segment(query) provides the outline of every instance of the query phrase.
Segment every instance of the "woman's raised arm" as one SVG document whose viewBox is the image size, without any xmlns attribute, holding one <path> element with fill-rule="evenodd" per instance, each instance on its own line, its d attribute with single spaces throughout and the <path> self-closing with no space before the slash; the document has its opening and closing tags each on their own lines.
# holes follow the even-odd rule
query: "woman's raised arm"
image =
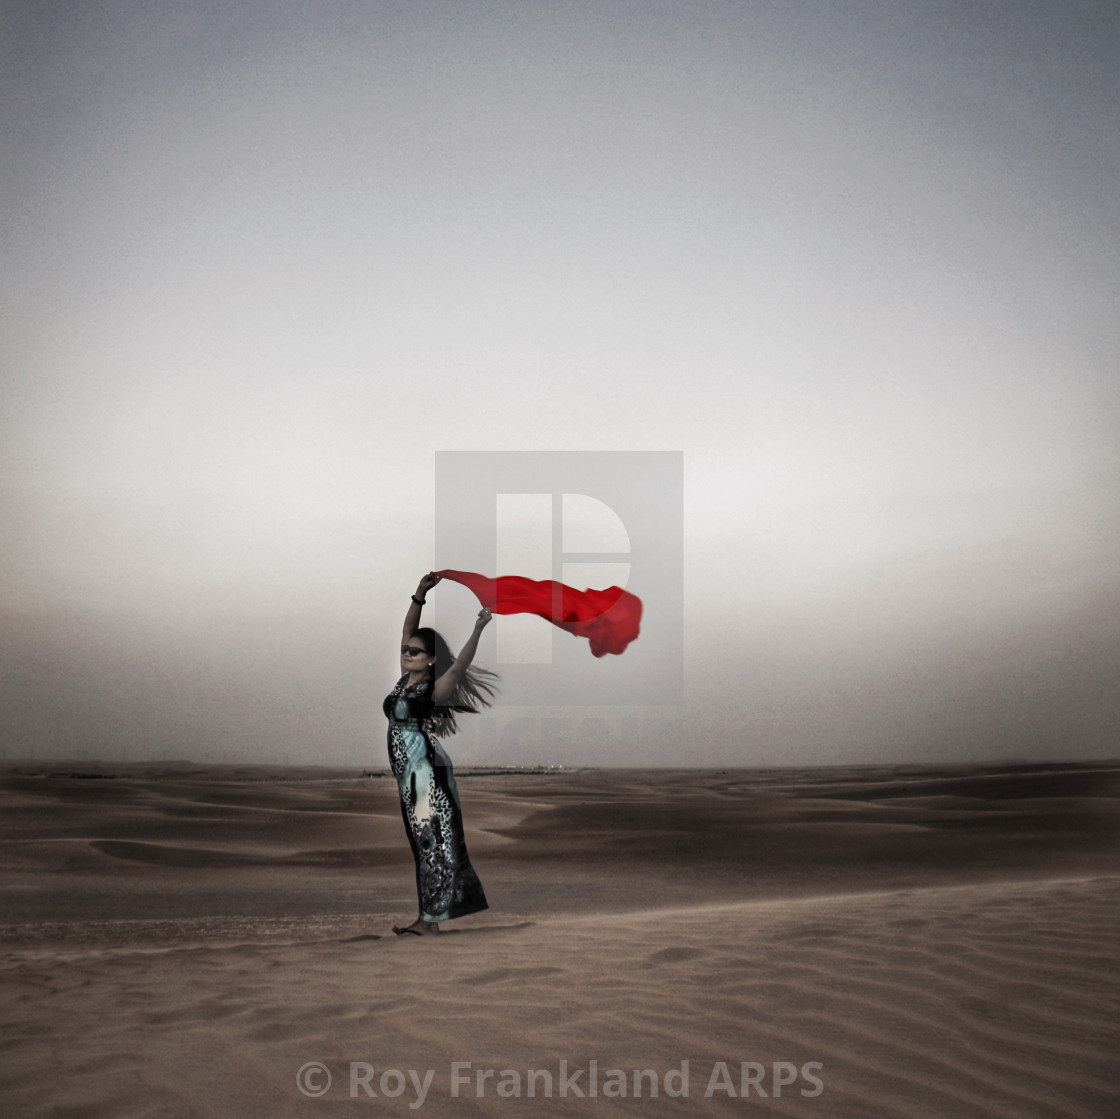
<svg viewBox="0 0 1120 1119">
<path fill-rule="evenodd" d="M 442 578 L 433 572 L 429 572 L 420 580 L 407 612 L 402 632 L 402 638 L 404 642 L 408 642 L 420 627 L 421 609 L 427 594 Z"/>
</svg>

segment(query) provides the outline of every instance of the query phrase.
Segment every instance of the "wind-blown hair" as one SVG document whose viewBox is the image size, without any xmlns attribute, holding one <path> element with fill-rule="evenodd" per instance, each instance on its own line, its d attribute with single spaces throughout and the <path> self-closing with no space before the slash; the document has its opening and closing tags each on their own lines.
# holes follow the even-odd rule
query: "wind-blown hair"
<svg viewBox="0 0 1120 1119">
<path fill-rule="evenodd" d="M 481 707 L 489 707 L 493 703 L 491 698 L 497 691 L 498 674 L 488 669 L 470 665 L 464 672 L 448 704 L 433 706 L 431 717 L 432 732 L 438 735 L 449 735 L 457 732 L 455 713 L 479 713 Z M 435 661 L 428 674 L 433 683 L 450 668 L 455 659 L 443 637 L 431 627 L 421 627 L 412 635 L 421 642 L 430 656 L 434 653 Z"/>
</svg>

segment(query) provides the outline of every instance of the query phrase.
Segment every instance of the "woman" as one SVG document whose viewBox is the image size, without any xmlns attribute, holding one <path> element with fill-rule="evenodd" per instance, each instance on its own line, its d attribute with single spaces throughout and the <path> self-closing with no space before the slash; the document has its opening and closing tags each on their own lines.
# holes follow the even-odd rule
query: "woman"
<svg viewBox="0 0 1120 1119">
<path fill-rule="evenodd" d="M 455 712 L 478 712 L 478 704 L 489 706 L 497 674 L 471 666 L 481 632 L 492 617 L 489 608 L 480 609 L 473 633 L 455 659 L 440 635 L 431 629 L 418 627 L 427 592 L 442 579 L 433 572 L 422 577 L 405 618 L 401 651 L 402 676 L 383 704 L 389 722 L 388 745 L 390 765 L 397 780 L 402 813 L 415 863 L 420 915 L 410 926 L 392 928 L 397 935 L 439 933 L 439 922 L 489 908 L 482 887 L 469 859 L 465 843 L 458 792 L 451 763 L 435 735 L 456 732 Z"/>
</svg>

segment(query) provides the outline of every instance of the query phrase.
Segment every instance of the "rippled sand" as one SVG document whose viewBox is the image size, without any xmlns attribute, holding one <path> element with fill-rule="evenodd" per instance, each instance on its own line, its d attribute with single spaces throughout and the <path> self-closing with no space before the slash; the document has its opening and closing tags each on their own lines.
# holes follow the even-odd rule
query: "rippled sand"
<svg viewBox="0 0 1120 1119">
<path fill-rule="evenodd" d="M 438 938 L 395 938 L 390 923 L 414 916 L 413 873 L 391 781 L 320 772 L 118 768 L 114 778 L 7 773 L 2 781 L 0 1110 L 6 1115 L 231 1116 L 425 1114 L 441 1115 L 766 1113 L 827 1116 L 1103 1116 L 1117 1113 L 1120 1003 L 1120 766 L 1099 765 L 789 771 L 582 771 L 545 774 L 459 774 L 470 848 L 493 908 L 448 926 Z"/>
</svg>

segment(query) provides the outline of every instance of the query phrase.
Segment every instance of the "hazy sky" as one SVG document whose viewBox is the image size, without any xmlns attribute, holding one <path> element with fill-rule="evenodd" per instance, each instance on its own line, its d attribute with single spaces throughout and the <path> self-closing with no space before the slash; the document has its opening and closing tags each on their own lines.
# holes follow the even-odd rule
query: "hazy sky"
<svg viewBox="0 0 1120 1119">
<path fill-rule="evenodd" d="M 396 678 L 399 624 L 420 573 L 458 560 L 434 554 L 435 451 L 681 451 L 684 464 L 684 704 L 644 708 L 580 707 L 578 688 L 553 709 L 503 705 L 449 744 L 461 761 L 741 765 L 1115 756 L 1120 726 L 1120 11 L 1114 2 L 698 2 L 358 2 L 0 1 L 0 284 L 0 708 L 6 757 L 173 758 L 385 765 L 382 698 Z M 434 592 L 453 646 L 465 639 L 466 591 L 445 585 Z M 652 600 L 633 664 L 664 656 Z"/>
</svg>

